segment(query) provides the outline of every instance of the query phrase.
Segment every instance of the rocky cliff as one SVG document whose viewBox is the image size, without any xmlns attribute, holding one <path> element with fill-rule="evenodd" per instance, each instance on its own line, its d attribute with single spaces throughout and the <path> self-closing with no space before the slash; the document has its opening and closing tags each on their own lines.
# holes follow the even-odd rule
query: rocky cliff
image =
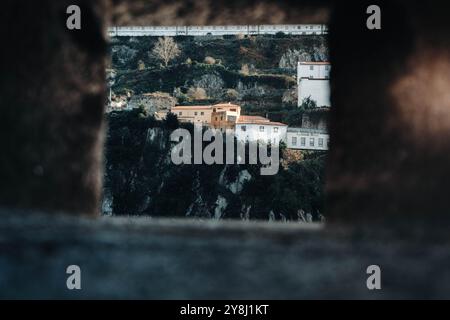
<svg viewBox="0 0 450 320">
<path fill-rule="evenodd" d="M 169 139 L 174 125 L 164 122 L 156 121 L 152 116 L 148 116 L 142 109 L 108 113 L 109 127 L 106 144 L 106 156 L 103 213 L 113 215 L 142 215 L 172 217 L 186 217 L 224 219 L 252 219 L 309 221 L 320 218 L 323 207 L 323 186 L 324 154 L 302 154 L 293 161 L 286 151 L 282 152 L 283 159 L 278 174 L 271 176 L 261 176 L 258 165 L 174 165 L 171 160 L 171 150 L 174 144 Z"/>
</svg>

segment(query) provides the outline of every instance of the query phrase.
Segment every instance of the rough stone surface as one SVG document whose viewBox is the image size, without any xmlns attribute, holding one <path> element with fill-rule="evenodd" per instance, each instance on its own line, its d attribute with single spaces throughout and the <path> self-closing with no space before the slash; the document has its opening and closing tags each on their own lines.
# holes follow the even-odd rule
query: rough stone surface
<svg viewBox="0 0 450 320">
<path fill-rule="evenodd" d="M 184 25 L 263 24 L 295 24 L 301 21 L 305 23 L 322 23 L 328 19 L 330 0 L 288 0 L 284 1 L 270 0 L 203 0 L 189 1 L 169 0 L 148 2 L 144 0 L 111 0 L 112 5 L 112 25 Z"/>
<path fill-rule="evenodd" d="M 2 155 L 0 162 L 0 204 L 5 205 L 56 211 L 61 210 L 75 214 L 96 214 L 100 199 L 103 131 L 103 107 L 105 99 L 105 58 L 107 46 L 104 30 L 106 17 L 104 1 L 75 1 L 80 5 L 83 15 L 82 30 L 68 30 L 66 26 L 66 8 L 74 2 L 44 0 L 39 2 L 6 0 L 0 13 L 0 37 L 4 45 L 0 60 L 0 105 L 1 121 L 0 148 Z"/>
<path fill-rule="evenodd" d="M 328 205 L 331 218 L 354 223 L 380 219 L 395 218 L 431 220 L 447 217 L 450 207 L 448 196 L 450 169 L 450 92 L 450 22 L 444 17 L 450 8 L 449 3 L 444 1 L 426 2 L 398 1 L 378 1 L 382 14 L 382 30 L 367 30 L 363 13 L 371 1 L 359 1 L 347 6 L 335 6 L 330 25 L 329 42 L 332 67 L 331 82 L 331 94 L 332 106 L 330 122 L 330 147 L 327 183 Z"/>
<path fill-rule="evenodd" d="M 43 214 L 0 210 L 0 298 L 61 298 L 65 299 L 98 298 L 200 299 L 251 299 L 342 298 L 450 298 L 450 254 L 448 250 L 449 238 L 444 230 L 435 230 L 432 235 L 423 232 L 421 227 L 396 229 L 392 228 L 343 229 L 336 226 L 324 228 L 318 225 L 220 221 L 168 220 L 142 218 L 117 218 L 105 217 L 97 220 L 60 215 L 56 217 Z M 82 291 L 70 291 L 66 289 L 66 267 L 73 264 L 80 265 L 82 274 Z M 366 267 L 373 264 L 380 265 L 382 272 L 382 291 L 369 291 L 366 287 Z"/>
</svg>

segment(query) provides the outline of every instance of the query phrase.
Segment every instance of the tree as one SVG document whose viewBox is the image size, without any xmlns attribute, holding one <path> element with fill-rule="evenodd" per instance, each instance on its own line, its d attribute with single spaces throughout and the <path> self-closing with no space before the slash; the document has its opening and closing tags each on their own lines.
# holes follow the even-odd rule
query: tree
<svg viewBox="0 0 450 320">
<path fill-rule="evenodd" d="M 145 69 L 145 63 L 141 60 L 139 60 L 138 63 L 138 70 L 139 70 L 141 71 Z"/>
<path fill-rule="evenodd" d="M 187 96 L 192 100 L 204 100 L 208 98 L 206 92 L 203 88 L 197 87 L 192 87 L 188 89 Z"/>
<path fill-rule="evenodd" d="M 154 47 L 152 51 L 155 56 L 162 61 L 165 67 L 167 67 L 170 61 L 174 59 L 180 55 L 181 51 L 178 47 L 177 43 L 173 40 L 173 38 L 164 36 L 166 37 L 160 37 Z"/>
<path fill-rule="evenodd" d="M 297 86 L 295 86 L 291 88 L 284 91 L 282 98 L 282 101 L 284 104 L 293 106 L 297 104 L 298 100 L 298 93 Z"/>
<path fill-rule="evenodd" d="M 304 112 L 304 110 L 299 108 L 299 109 L 290 110 L 284 118 L 283 121 L 284 122 L 290 126 L 302 126 L 302 119 Z"/>
<path fill-rule="evenodd" d="M 164 126 L 168 129 L 173 130 L 177 129 L 179 126 L 179 121 L 177 115 L 171 112 L 168 112 L 163 122 Z"/>
<path fill-rule="evenodd" d="M 303 99 L 302 103 L 299 108 L 299 109 L 304 110 L 311 110 L 317 108 L 317 104 L 316 101 L 312 100 L 310 96 L 306 97 L 308 98 Z"/>
</svg>

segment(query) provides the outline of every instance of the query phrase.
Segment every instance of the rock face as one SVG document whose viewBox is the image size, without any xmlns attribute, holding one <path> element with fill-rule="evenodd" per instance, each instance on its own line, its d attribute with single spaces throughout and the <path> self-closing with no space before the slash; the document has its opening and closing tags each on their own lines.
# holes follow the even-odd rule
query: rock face
<svg viewBox="0 0 450 320">
<path fill-rule="evenodd" d="M 218 164 L 214 165 L 174 164 L 171 159 L 171 150 L 177 144 L 170 142 L 171 130 L 162 122 L 156 121 L 139 110 L 114 112 L 108 114 L 109 128 L 106 143 L 106 164 L 104 184 L 104 201 L 103 206 L 104 214 L 123 215 L 146 215 L 151 216 L 229 219 L 268 219 L 269 210 L 273 211 L 274 219 L 279 220 L 282 212 L 289 220 L 298 221 L 297 211 L 303 209 L 317 218 L 323 207 L 323 171 L 324 158 L 318 155 L 304 161 L 292 162 L 282 166 L 278 174 L 268 177 L 260 176 L 260 165 L 232 165 Z"/>
<path fill-rule="evenodd" d="M 150 93 L 137 95 L 133 95 L 128 103 L 128 108 L 137 108 L 141 107 L 145 109 L 149 114 L 153 114 L 161 111 L 169 112 L 171 108 L 175 106 L 177 102 L 176 98 L 173 97 L 165 93 L 156 92 L 154 93 Z"/>
<path fill-rule="evenodd" d="M 112 114 L 110 130 L 107 141 L 105 193 L 112 196 L 104 198 L 106 202 L 111 204 L 114 215 L 120 215 L 181 216 L 208 218 L 225 216 L 223 206 L 226 193 L 232 193 L 227 190 L 228 182 L 224 183 L 223 187 L 219 185 L 219 181 L 221 170 L 220 166 L 209 167 L 205 166 L 186 165 L 176 166 L 171 161 L 171 150 L 174 144 L 170 142 L 170 135 L 171 131 L 163 127 L 150 127 L 136 130 L 136 123 L 131 120 L 120 128 L 116 126 L 115 117 L 125 118 L 125 113 Z M 224 165 L 222 170 L 228 170 Z M 110 208 L 105 203 L 104 208 Z"/>
<path fill-rule="evenodd" d="M 310 50 L 300 49 L 288 49 L 281 57 L 279 63 L 279 68 L 297 70 L 297 62 L 318 61 L 329 61 L 329 55 L 327 46 L 322 43 L 319 47 L 307 48 Z"/>
<path fill-rule="evenodd" d="M 243 170 L 238 172 L 238 174 L 234 181 L 229 182 L 227 181 L 226 185 L 229 190 L 234 194 L 238 194 L 239 193 L 243 190 L 245 182 L 249 181 L 252 177 L 248 170 Z"/>
</svg>

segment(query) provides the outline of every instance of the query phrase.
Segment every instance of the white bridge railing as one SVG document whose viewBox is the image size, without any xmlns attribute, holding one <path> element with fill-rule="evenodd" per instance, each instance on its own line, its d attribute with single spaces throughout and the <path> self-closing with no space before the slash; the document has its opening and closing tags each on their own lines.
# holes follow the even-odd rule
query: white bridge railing
<svg viewBox="0 0 450 320">
<path fill-rule="evenodd" d="M 318 24 L 303 24 L 299 25 L 243 25 L 211 26 L 140 26 L 118 27 L 112 27 L 108 28 L 109 37 L 124 36 L 177 36 L 181 35 L 202 36 L 209 35 L 216 36 L 245 34 L 243 35 L 262 34 L 275 34 L 279 32 L 296 35 L 321 35 L 329 33 L 326 25 Z"/>
</svg>

